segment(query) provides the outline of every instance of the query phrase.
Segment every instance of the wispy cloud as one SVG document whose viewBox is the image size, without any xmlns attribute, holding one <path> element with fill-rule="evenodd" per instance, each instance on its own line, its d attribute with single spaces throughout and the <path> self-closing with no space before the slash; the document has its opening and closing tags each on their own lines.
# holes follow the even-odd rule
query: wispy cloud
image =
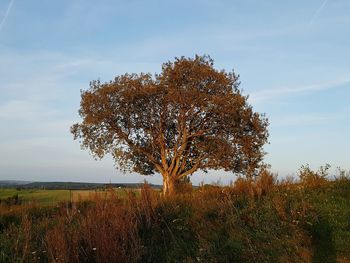
<svg viewBox="0 0 350 263">
<path fill-rule="evenodd" d="M 330 0 L 324 0 L 320 7 L 315 11 L 312 17 L 309 22 L 309 26 L 311 26 L 319 15 L 329 1 Z"/>
<path fill-rule="evenodd" d="M 278 97 L 284 96 L 288 96 L 294 94 L 307 93 L 338 88 L 342 87 L 347 84 L 350 84 L 350 78 L 341 78 L 336 80 L 308 85 L 302 86 L 278 88 L 261 90 L 254 92 L 250 92 L 250 99 L 255 102 L 261 102 L 272 99 Z"/>
<path fill-rule="evenodd" d="M 6 11 L 3 18 L 0 23 L 0 31 L 1 31 L 4 25 L 11 10 L 12 6 L 14 2 L 14 0 L 10 0 L 10 2 L 9 3 Z"/>
<path fill-rule="evenodd" d="M 57 116 L 57 110 L 52 109 L 45 105 L 43 105 L 36 101 L 30 100 L 10 100 L 0 105 L 0 120 L 3 121 L 11 120 L 12 121 L 19 121 L 23 122 L 27 121 L 31 122 L 38 121 L 43 121 L 43 118 L 48 119 L 52 118 L 56 114 Z"/>
<path fill-rule="evenodd" d="M 295 114 L 297 115 L 284 116 L 280 116 L 273 118 L 271 118 L 271 125 L 275 127 L 294 126 L 298 126 L 317 125 L 328 124 L 332 121 L 335 121 L 342 117 L 329 114 Z"/>
</svg>

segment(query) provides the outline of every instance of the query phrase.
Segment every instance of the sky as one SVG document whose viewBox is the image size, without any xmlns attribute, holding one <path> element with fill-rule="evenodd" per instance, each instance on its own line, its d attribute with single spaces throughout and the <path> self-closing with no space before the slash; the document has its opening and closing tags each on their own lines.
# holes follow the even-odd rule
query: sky
<svg viewBox="0 0 350 263">
<path fill-rule="evenodd" d="M 209 54 L 214 60 L 216 69 L 233 70 L 240 75 L 241 88 L 256 112 L 265 113 L 269 120 L 270 143 L 265 147 L 266 155 L 265 162 L 270 164 L 272 171 L 282 177 L 295 174 L 302 165 L 309 164 L 313 170 L 327 163 L 336 168 L 350 169 L 350 0 L 300 0 L 288 1 L 266 0 L 215 0 L 143 1 L 135 0 L 121 1 L 63 0 L 59 1 L 43 0 L 0 0 L 0 180 L 58 181 L 113 182 L 141 182 L 145 179 L 152 183 L 161 183 L 161 176 L 144 177 L 134 174 L 123 174 L 116 169 L 110 156 L 98 162 L 75 141 L 69 131 L 71 125 L 79 120 L 80 90 L 87 90 L 91 80 L 108 81 L 123 73 L 160 72 L 161 64 L 176 57 Z M 197 173 L 192 176 L 193 183 L 228 182 L 234 179 L 233 175 L 218 171 L 207 174 Z"/>
</svg>

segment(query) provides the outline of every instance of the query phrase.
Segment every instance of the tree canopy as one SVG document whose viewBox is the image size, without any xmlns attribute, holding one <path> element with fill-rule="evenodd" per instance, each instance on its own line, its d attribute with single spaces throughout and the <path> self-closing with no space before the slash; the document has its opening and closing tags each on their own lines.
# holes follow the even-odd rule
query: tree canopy
<svg viewBox="0 0 350 263">
<path fill-rule="evenodd" d="M 83 122 L 72 125 L 71 130 L 75 139 L 81 139 L 81 146 L 88 149 L 96 157 L 101 158 L 107 154 L 111 154 L 119 168 L 125 171 L 132 171 L 145 175 L 149 175 L 158 172 L 163 176 L 165 193 L 175 192 L 174 183 L 198 170 L 220 169 L 250 175 L 259 165 L 264 155 L 263 146 L 268 140 L 268 121 L 265 116 L 253 111 L 252 107 L 247 101 L 248 97 L 243 95 L 239 88 L 239 76 L 232 72 L 220 71 L 215 69 L 211 58 L 207 56 L 197 56 L 193 58 L 181 57 L 163 64 L 161 73 L 155 75 L 142 73 L 121 75 L 109 82 L 92 81 L 88 90 L 81 92 L 81 104 L 79 112 Z"/>
</svg>

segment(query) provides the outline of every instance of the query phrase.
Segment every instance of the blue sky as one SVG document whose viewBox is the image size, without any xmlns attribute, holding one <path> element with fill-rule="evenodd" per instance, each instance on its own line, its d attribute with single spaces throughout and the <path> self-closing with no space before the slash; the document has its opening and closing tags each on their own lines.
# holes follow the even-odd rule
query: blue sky
<svg viewBox="0 0 350 263">
<path fill-rule="evenodd" d="M 138 182 L 144 178 L 137 175 L 124 175 L 116 170 L 110 157 L 97 162 L 73 140 L 69 130 L 70 125 L 79 120 L 78 111 L 80 100 L 80 89 L 88 89 L 90 80 L 99 79 L 108 81 L 117 75 L 127 72 L 159 72 L 162 63 L 182 55 L 192 57 L 196 54 L 209 54 L 215 61 L 215 67 L 219 69 L 234 70 L 241 76 L 241 87 L 256 111 L 265 112 L 270 121 L 270 144 L 264 148 L 267 152 L 266 161 L 272 165 L 272 170 L 282 176 L 296 172 L 301 165 L 308 163 L 313 169 L 327 163 L 350 170 L 350 49 L 350 0 L 273 1 L 267 0 L 223 1 L 196 0 L 178 1 L 114 1 L 64 0 L 58 1 L 40 0 L 0 0 L 0 179 L 42 180 L 47 181 Z M 218 172 L 214 172 L 204 176 L 200 173 L 193 176 L 194 183 L 217 181 L 227 182 L 234 177 Z M 160 176 L 145 178 L 151 182 L 160 183 Z"/>
</svg>

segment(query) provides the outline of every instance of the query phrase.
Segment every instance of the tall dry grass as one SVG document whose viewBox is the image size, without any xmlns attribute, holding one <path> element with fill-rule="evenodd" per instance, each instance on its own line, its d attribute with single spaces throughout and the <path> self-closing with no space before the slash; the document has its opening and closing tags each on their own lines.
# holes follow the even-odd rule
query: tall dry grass
<svg viewBox="0 0 350 263">
<path fill-rule="evenodd" d="M 322 219 L 315 204 L 318 188 L 308 180 L 277 182 L 275 175 L 266 170 L 262 170 L 258 177 L 249 179 L 240 178 L 231 187 L 210 186 L 206 185 L 192 191 L 186 189 L 185 193 L 170 197 L 165 197 L 147 185 L 142 188 L 139 195 L 130 191 L 120 196 L 112 190 L 92 196 L 91 200 L 72 203 L 63 203 L 55 207 L 14 207 L 13 212 L 4 212 L 0 218 L 0 261 L 9 262 L 311 262 L 316 252 L 313 237 L 321 231 L 323 225 L 334 221 Z M 335 184 L 343 187 L 340 193 L 344 195 L 349 180 L 344 176 L 337 182 L 322 183 L 319 187 L 326 190 L 320 191 L 328 198 L 327 191 L 336 191 Z"/>
<path fill-rule="evenodd" d="M 142 249 L 138 235 L 137 219 L 136 214 L 127 203 L 126 200 L 120 199 L 113 191 L 109 191 L 106 195 L 96 194 L 93 200 L 93 206 L 85 209 L 83 212 L 78 207 L 74 206 L 68 209 L 62 209 L 56 217 L 58 220 L 54 227 L 47 232 L 45 238 L 48 249 L 50 262 L 88 262 L 92 260 L 94 262 L 137 262 L 141 256 Z"/>
<path fill-rule="evenodd" d="M 252 197 L 259 197 L 266 194 L 271 191 L 274 186 L 276 182 L 277 175 L 272 174 L 271 172 L 266 169 L 262 169 L 256 178 L 245 178 L 241 177 L 239 178 L 234 182 L 232 190 L 237 193 L 239 194 L 243 194 L 248 195 Z"/>
</svg>

